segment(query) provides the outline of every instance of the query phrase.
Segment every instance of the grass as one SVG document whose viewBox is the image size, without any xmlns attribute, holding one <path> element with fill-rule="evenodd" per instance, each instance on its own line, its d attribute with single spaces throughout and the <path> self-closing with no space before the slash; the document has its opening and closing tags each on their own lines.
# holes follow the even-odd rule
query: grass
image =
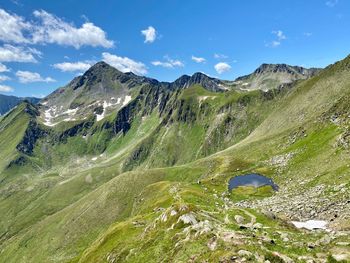
<svg viewBox="0 0 350 263">
<path fill-rule="evenodd" d="M 269 197 L 273 195 L 274 191 L 271 186 L 252 187 L 248 186 L 241 186 L 232 190 L 231 195 L 231 199 L 234 201 L 239 201 L 247 199 L 261 199 L 267 197 Z"/>
<path fill-rule="evenodd" d="M 0 187 L 0 213 L 2 217 L 0 227 L 0 262 L 105 262 L 108 256 L 118 262 L 153 262 L 159 259 L 176 262 L 209 260 L 213 261 L 226 260 L 236 255 L 240 249 L 254 251 L 273 260 L 272 251 L 277 251 L 296 259 L 298 254 L 330 253 L 335 243 L 310 251 L 305 248 L 305 242 L 316 242 L 322 235 L 298 231 L 282 220 L 271 220 L 257 210 L 235 207 L 225 210 L 225 196 L 232 202 L 270 197 L 274 193 L 269 187 L 251 188 L 247 187 L 235 189 L 231 194 L 227 192 L 227 182 L 232 176 L 252 172 L 257 172 L 271 177 L 282 189 L 288 187 L 298 192 L 320 184 L 330 186 L 349 181 L 348 152 L 336 146 L 336 139 L 347 127 L 334 124 L 321 117 L 334 110 L 334 101 L 338 101 L 349 92 L 349 75 L 345 62 L 333 66 L 311 80 L 301 82 L 293 89 L 284 93 L 263 93 L 259 91 L 240 93 L 233 91 L 226 93 L 212 93 L 198 86 L 183 90 L 167 101 L 173 111 L 166 116 L 160 114 L 157 107 L 144 114 L 136 113 L 129 131 L 125 134 L 114 134 L 103 126 L 115 120 L 116 115 L 112 114 L 92 127 L 62 141 L 55 139 L 73 126 L 62 126 L 52 129 L 53 136 L 37 141 L 32 157 L 27 157 L 31 164 L 5 169 L 9 162 L 18 156 L 17 145 L 22 139 L 30 117 L 21 106 L 0 121 L 0 164 L 2 183 Z M 214 228 L 210 231 L 196 235 L 198 231 L 178 221 L 180 216 L 192 212 L 199 222 L 209 221 Z M 247 222 L 252 216 L 267 228 L 262 230 L 242 229 L 234 220 L 234 215 L 242 215 Z M 284 166 L 272 165 L 271 158 L 290 153 L 295 154 Z M 242 236 L 231 242 L 225 242 L 220 236 L 227 232 Z M 286 231 L 294 242 L 285 245 L 278 233 Z M 291 136 L 301 130 L 305 130 L 305 136 L 300 136 L 291 144 Z M 207 244 L 214 240 L 218 241 L 215 250 L 210 250 Z M 266 236 L 275 240 L 275 244 L 264 242 Z M 176 216 L 170 216 L 172 209 L 177 211 Z M 344 110 L 344 102 L 338 108 Z M 160 220 L 166 214 L 167 221 Z"/>
</svg>

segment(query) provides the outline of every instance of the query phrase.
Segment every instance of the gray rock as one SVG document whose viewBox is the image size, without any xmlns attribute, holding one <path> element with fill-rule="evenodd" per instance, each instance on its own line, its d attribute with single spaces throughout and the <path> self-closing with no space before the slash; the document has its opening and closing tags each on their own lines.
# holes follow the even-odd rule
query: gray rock
<svg viewBox="0 0 350 263">
<path fill-rule="evenodd" d="M 244 222 L 244 217 L 243 217 L 239 215 L 235 215 L 234 217 L 235 221 L 239 224 L 243 224 Z"/>
</svg>

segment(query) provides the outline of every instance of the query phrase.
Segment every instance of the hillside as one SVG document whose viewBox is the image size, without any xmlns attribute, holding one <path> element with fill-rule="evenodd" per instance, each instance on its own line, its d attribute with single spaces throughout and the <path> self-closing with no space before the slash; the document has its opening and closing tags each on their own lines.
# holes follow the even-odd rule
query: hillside
<svg viewBox="0 0 350 263">
<path fill-rule="evenodd" d="M 349 182 L 349 139 L 350 57 L 321 70 L 287 66 L 262 66 L 252 74 L 238 79 L 250 83 L 248 88 L 238 88 L 226 81 L 211 78 L 200 73 L 181 77 L 173 83 L 166 83 L 128 73 L 122 73 L 105 63 L 97 63 L 84 74 L 45 98 L 37 106 L 26 101 L 0 119 L 0 213 L 2 217 L 0 227 L 0 262 L 239 262 L 329 262 L 350 260 L 349 239 L 350 223 Z M 228 181 L 236 175 L 258 173 L 273 179 L 280 189 L 276 192 L 269 186 L 258 187 L 242 186 L 228 192 Z M 321 220 L 327 223 L 327 231 L 298 229 L 290 221 L 304 222 L 308 220 Z"/>
</svg>

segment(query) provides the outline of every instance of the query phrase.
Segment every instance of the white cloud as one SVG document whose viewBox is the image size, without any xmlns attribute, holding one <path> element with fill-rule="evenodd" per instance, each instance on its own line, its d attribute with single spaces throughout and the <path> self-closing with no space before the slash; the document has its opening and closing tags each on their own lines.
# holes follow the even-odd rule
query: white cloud
<svg viewBox="0 0 350 263">
<path fill-rule="evenodd" d="M 39 44 L 54 43 L 59 45 L 72 46 L 78 49 L 82 46 L 91 46 L 95 47 L 100 46 L 107 48 L 113 47 L 113 41 L 107 39 L 106 33 L 99 27 L 90 22 L 85 22 L 81 27 L 77 27 L 72 24 L 65 21 L 58 17 L 43 10 L 37 10 L 33 12 L 36 20 L 32 21 L 27 21 L 22 17 L 15 14 L 11 14 L 0 8 L 0 41 L 7 43 Z"/>
<path fill-rule="evenodd" d="M 11 79 L 11 78 L 5 75 L 0 75 L 0 82 L 6 81 Z"/>
<path fill-rule="evenodd" d="M 6 67 L 7 66 L 1 63 L 0 64 L 0 73 L 4 72 L 8 72 L 10 70 Z"/>
<path fill-rule="evenodd" d="M 197 63 L 203 63 L 207 60 L 205 58 L 201 57 L 197 57 L 192 55 L 191 59 Z"/>
<path fill-rule="evenodd" d="M 43 78 L 39 73 L 27 71 L 18 71 L 17 70 L 16 75 L 19 79 L 19 82 L 24 83 L 41 82 L 54 82 L 55 80 L 50 77 Z"/>
<path fill-rule="evenodd" d="M 37 62 L 35 56 L 41 56 L 41 52 L 33 48 L 23 47 L 16 47 L 12 45 L 8 44 L 6 44 L 1 47 L 0 45 L 0 62 Z"/>
<path fill-rule="evenodd" d="M 286 38 L 286 37 L 283 32 L 284 31 L 278 30 L 274 31 L 272 31 L 272 34 L 275 34 L 277 38 L 279 41 L 287 39 Z"/>
<path fill-rule="evenodd" d="M 283 40 L 287 39 L 287 38 L 283 32 L 284 31 L 279 30 L 275 30 L 275 31 L 270 32 L 276 36 L 276 39 L 266 44 L 265 46 L 270 47 L 274 47 L 272 48 L 280 46 Z"/>
<path fill-rule="evenodd" d="M 4 85 L 0 85 L 0 92 L 13 92 L 14 90 L 12 87 Z"/>
<path fill-rule="evenodd" d="M 114 67 L 122 72 L 132 72 L 135 74 L 139 75 L 143 75 L 147 74 L 147 68 L 142 62 L 138 62 L 131 59 L 127 57 L 121 57 L 107 52 L 103 52 L 105 53 L 102 53 L 102 60 Z"/>
<path fill-rule="evenodd" d="M 305 31 L 304 36 L 309 37 L 313 36 L 312 35 L 312 33 L 310 32 L 306 32 Z"/>
<path fill-rule="evenodd" d="M 145 39 L 144 43 L 151 43 L 155 41 L 157 34 L 157 32 L 155 28 L 151 26 L 150 26 L 146 29 L 141 31 L 141 34 L 144 35 Z"/>
<path fill-rule="evenodd" d="M 6 10 L 0 9 L 0 38 L 3 42 L 24 43 L 29 43 L 29 41 L 24 34 L 30 31 L 31 27 L 30 23 L 26 22 L 25 22 L 24 18 L 20 17 L 15 14 L 10 14 L 5 11 Z"/>
<path fill-rule="evenodd" d="M 53 67 L 59 69 L 64 72 L 72 72 L 79 71 L 79 72 L 88 70 L 92 65 L 92 63 L 77 61 L 79 62 L 69 62 L 57 63 L 53 65 Z"/>
<path fill-rule="evenodd" d="M 159 66 L 167 68 L 182 67 L 184 67 L 184 65 L 182 61 L 178 60 L 171 59 L 170 57 L 166 56 L 164 57 L 166 61 L 152 61 L 151 64 L 155 66 Z"/>
<path fill-rule="evenodd" d="M 106 33 L 100 28 L 89 22 L 84 23 L 80 28 L 75 27 L 75 26 L 64 21 L 60 18 L 53 15 L 43 10 L 37 10 L 33 13 L 36 18 L 41 19 L 41 24 L 35 30 L 33 34 L 33 43 L 55 43 L 61 45 L 72 46 L 78 49 L 82 46 L 91 46 L 95 47 L 100 46 L 107 48 L 113 47 L 114 43 L 106 38 Z"/>
<path fill-rule="evenodd" d="M 279 41 L 272 41 L 270 44 L 271 47 L 277 47 L 282 43 Z"/>
<path fill-rule="evenodd" d="M 337 5 L 338 4 L 338 0 L 328 0 L 330 1 L 326 1 L 326 5 L 329 7 L 333 7 Z"/>
<path fill-rule="evenodd" d="M 217 72 L 217 73 L 221 74 L 230 70 L 231 68 L 231 67 L 228 63 L 224 62 L 220 62 L 218 63 L 214 66 L 214 67 Z"/>
<path fill-rule="evenodd" d="M 225 59 L 229 57 L 227 55 L 215 53 L 214 56 L 215 59 Z"/>
</svg>

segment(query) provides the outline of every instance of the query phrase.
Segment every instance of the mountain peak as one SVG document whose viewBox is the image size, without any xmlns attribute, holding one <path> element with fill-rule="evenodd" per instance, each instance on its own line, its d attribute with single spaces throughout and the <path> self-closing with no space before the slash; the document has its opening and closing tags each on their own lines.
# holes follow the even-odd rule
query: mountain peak
<svg viewBox="0 0 350 263">
<path fill-rule="evenodd" d="M 276 88 L 280 85 L 290 83 L 302 79 L 307 79 L 313 76 L 321 70 L 317 68 L 310 68 L 310 69 L 299 66 L 293 66 L 286 64 L 271 64 L 263 63 L 252 73 L 248 75 L 237 78 L 233 83 L 238 86 L 238 88 L 245 90 L 250 90 L 259 89 L 264 91 Z"/>
<path fill-rule="evenodd" d="M 314 68 L 310 68 L 310 69 L 299 66 L 292 66 L 287 64 L 281 63 L 283 64 L 270 64 L 264 63 L 258 67 L 254 72 L 254 74 L 274 73 L 282 72 L 290 74 L 296 74 L 309 75 L 311 76 L 318 72 L 321 69 Z"/>
<path fill-rule="evenodd" d="M 83 75 L 100 74 L 105 72 L 110 71 L 118 72 L 120 74 L 124 74 L 118 70 L 114 67 L 113 67 L 107 63 L 103 61 L 99 61 L 101 62 L 98 62 L 89 68 Z"/>
<path fill-rule="evenodd" d="M 217 92 L 221 92 L 225 89 L 221 88 L 223 87 L 223 83 L 222 81 L 218 79 L 212 78 L 200 72 L 195 72 L 192 76 L 186 75 L 182 75 L 182 76 L 171 83 L 169 83 L 169 86 L 173 89 L 178 89 L 187 88 L 193 85 L 198 84 L 202 86 L 206 89 L 210 91 Z"/>
</svg>

